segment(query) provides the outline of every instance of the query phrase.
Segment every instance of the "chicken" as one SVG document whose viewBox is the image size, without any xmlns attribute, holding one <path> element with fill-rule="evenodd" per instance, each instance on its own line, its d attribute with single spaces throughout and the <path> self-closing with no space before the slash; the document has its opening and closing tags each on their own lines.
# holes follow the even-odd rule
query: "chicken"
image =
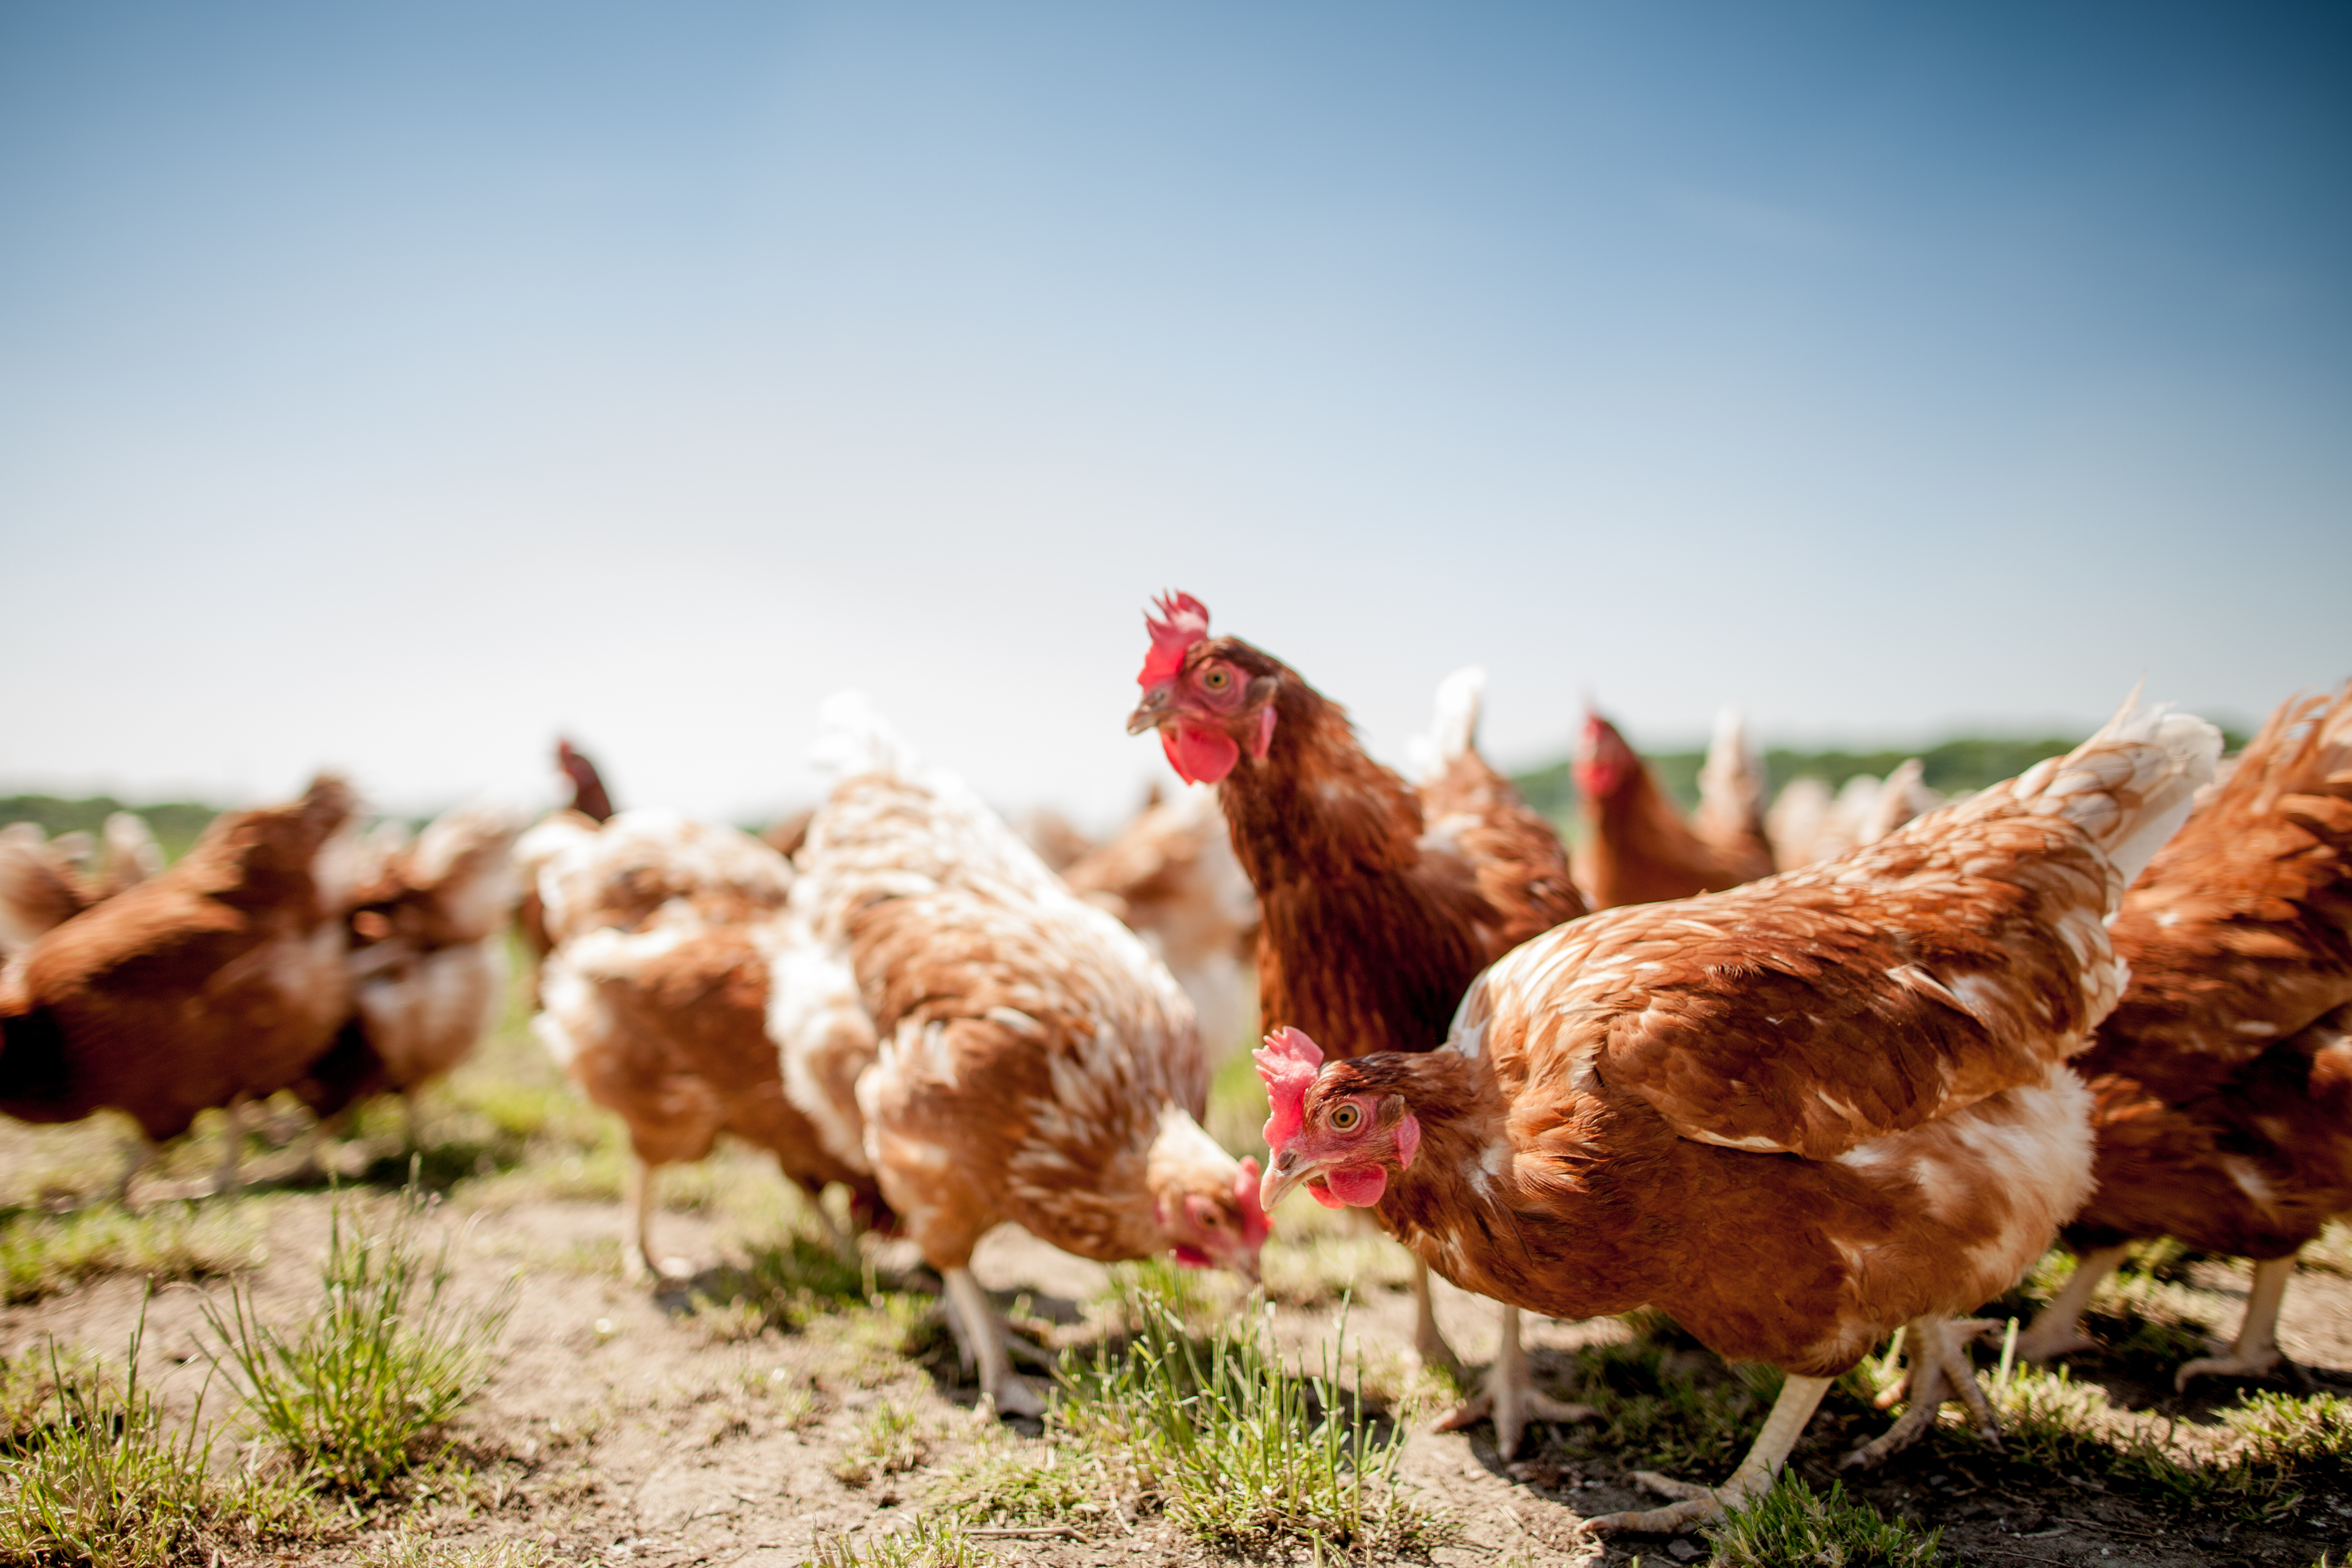
<svg viewBox="0 0 2352 1568">
<path fill-rule="evenodd" d="M 230 1113 L 222 1184 L 235 1184 L 244 1104 L 291 1085 L 319 1058 L 350 1010 L 342 890 L 334 875 L 334 837 L 352 815 L 352 793 L 341 780 L 322 776 L 295 803 L 218 816 L 181 862 L 47 931 L 13 963 L 0 991 L 0 1110 L 26 1121 L 69 1121 L 110 1107 L 130 1114 L 142 1135 L 119 1185 L 123 1194 L 157 1143 L 184 1132 L 201 1110 L 220 1106 Z"/>
<path fill-rule="evenodd" d="M 511 853 L 522 825 L 505 813 L 481 807 L 459 807 L 431 823 L 414 843 L 389 847 L 352 894 L 346 917 L 353 1008 L 331 1047 L 293 1088 L 325 1127 L 359 1100 L 382 1092 L 396 1092 L 403 1100 L 408 1148 L 416 1148 L 415 1091 L 459 1065 L 497 1016 L 506 975 L 501 941 L 518 893 Z"/>
<path fill-rule="evenodd" d="M 1576 879 L 1594 909 L 1680 899 L 1730 888 L 1773 873 L 1774 866 L 1761 816 L 1761 772 L 1747 744 L 1744 729 L 1735 711 L 1721 713 L 1701 776 L 1702 803 L 1692 821 L 1686 824 L 1649 769 L 1610 721 L 1589 714 L 1573 773 L 1582 802 L 1584 832 L 1574 858 Z"/>
<path fill-rule="evenodd" d="M 1431 1049 L 1440 1042 L 1469 982 L 1495 957 L 1584 910 L 1556 834 L 1475 752 L 1481 677 L 1465 671 L 1443 687 L 1432 776 L 1419 792 L 1364 753 L 1344 710 L 1277 659 L 1237 637 L 1210 637 L 1206 607 L 1181 594 L 1161 599 L 1129 732 L 1157 729 L 1169 759 L 1187 783 L 1216 784 L 1236 856 L 1257 892 L 1262 916 L 1258 947 L 1259 1001 L 1265 1027 L 1293 1026 L 1332 1040 L 1345 1055 Z M 1505 1310 L 1503 1354 L 1490 1381 L 1501 1442 L 1515 1448 L 1523 1415 L 1562 1419 L 1570 1412 L 1525 1388 L 1516 1310 Z M 1434 1321 L 1425 1266 L 1413 1273 L 1417 1348 L 1430 1361 L 1453 1361 Z M 1475 1419 L 1476 1401 L 1458 1415 Z"/>
<path fill-rule="evenodd" d="M 84 869 L 91 850 L 88 835 L 77 831 L 48 840 L 35 823 L 17 823 L 0 829 L 0 959 L 23 951 L 47 930 L 156 874 L 163 867 L 163 856 L 144 819 L 131 812 L 116 812 L 106 817 L 101 833 L 104 858 L 94 875 Z"/>
<path fill-rule="evenodd" d="M 2079 1065 L 2095 1096 L 2096 1192 L 2063 1235 L 2082 1260 L 2065 1287 L 2018 1343 L 2037 1360 L 2090 1345 L 2079 1331 L 2079 1314 L 2133 1240 L 2169 1235 L 2202 1250 L 2256 1259 L 2249 1303 L 2232 1347 L 2179 1367 L 2177 1387 L 2201 1374 L 2261 1375 L 2277 1367 L 2276 1316 L 2299 1249 L 2352 1202 L 2352 683 L 2327 696 L 2294 699 L 2278 709 L 2231 773 L 2126 895 L 2113 929 L 2116 952 L 2130 964 L 2131 984 Z"/>
<path fill-rule="evenodd" d="M 997 1412 L 1036 1414 L 1044 1402 L 1010 1367 L 1003 1334 L 968 1266 L 975 1243 L 1000 1220 L 1011 1220 L 1060 1249 L 1106 1262 L 1171 1253 L 1181 1263 L 1229 1266 L 1254 1278 L 1265 1232 L 1255 1161 L 1237 1162 L 1202 1130 L 1209 1077 L 1191 1009 L 1169 972 L 1117 920 L 1071 893 L 1015 834 L 952 776 L 925 769 L 861 699 L 848 693 L 827 703 L 822 756 L 840 780 L 811 825 L 792 902 L 824 942 L 849 958 L 880 1052 L 856 1090 L 867 1150 L 883 1193 L 946 1286 L 951 1322 Z"/>
<path fill-rule="evenodd" d="M 1193 1005 L 1202 1042 L 1213 1062 L 1243 1045 L 1250 1025 L 1250 981 L 1242 962 L 1255 947 L 1258 919 L 1255 891 L 1234 856 L 1213 789 L 1193 785 L 1163 801 L 1156 789 L 1141 812 L 1110 838 L 1062 870 L 1067 886 L 1130 926 L 1173 973 Z"/>
<path fill-rule="evenodd" d="M 1830 1382 L 1900 1324 L 1912 1352 L 1911 1409 L 1857 1458 L 1869 1464 L 1917 1436 L 1950 1392 L 1992 1425 L 1948 1319 L 2014 1284 L 2087 1194 L 2092 1171 L 2088 1091 L 2066 1065 L 2120 996 L 2126 976 L 2103 923 L 2211 775 L 2220 739 L 2210 725 L 2130 705 L 2081 749 L 1837 860 L 1706 897 L 1602 911 L 1519 947 L 1473 984 L 1441 1050 L 1323 1060 L 1309 1037 L 1285 1030 L 1258 1057 L 1271 1100 L 1266 1204 L 1303 1183 L 1325 1204 L 1366 1206 L 1437 1270 L 1467 1289 L 1570 1320 L 1656 1306 L 1727 1359 L 1768 1362 L 1789 1374 L 1756 1445 L 1727 1485 L 1710 1489 L 1644 1476 L 1675 1504 L 1590 1521 L 1599 1531 L 1678 1531 L 1766 1491 Z"/>
<path fill-rule="evenodd" d="M 1776 865 L 1782 870 L 1835 858 L 1854 847 L 1874 841 L 1945 802 L 1941 794 L 1923 784 L 1924 763 L 1915 756 L 1899 763 L 1882 780 L 1871 774 L 1853 774 L 1832 797 L 1825 783 L 1810 775 L 1793 779 L 1783 788 L 1767 817 L 1767 831 Z"/>
<path fill-rule="evenodd" d="M 649 1231 L 658 1167 L 706 1158 L 722 1131 L 771 1152 L 846 1255 L 856 1247 L 819 1200 L 829 1184 L 847 1187 L 854 1224 L 888 1224 L 865 1152 L 856 1104 L 856 1078 L 874 1059 L 874 1037 L 846 965 L 826 953 L 786 907 L 794 874 L 785 859 L 750 836 L 655 809 L 619 814 L 599 829 L 576 814 L 561 813 L 527 834 L 519 852 L 540 892 L 553 948 L 542 970 L 543 1006 L 533 1029 L 591 1100 L 623 1117 L 633 1142 L 625 1258 L 632 1276 L 687 1272 L 655 1251 Z"/>
</svg>

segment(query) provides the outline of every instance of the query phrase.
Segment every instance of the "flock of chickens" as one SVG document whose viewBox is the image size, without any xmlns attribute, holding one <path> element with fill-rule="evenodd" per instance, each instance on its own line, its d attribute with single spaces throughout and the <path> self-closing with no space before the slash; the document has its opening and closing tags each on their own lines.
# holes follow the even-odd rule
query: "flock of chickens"
<svg viewBox="0 0 2352 1568">
<path fill-rule="evenodd" d="M 1067 1252 L 1107 1261 L 1161 1255 L 1254 1276 L 1274 1208 L 1292 1190 L 1369 1214 L 1413 1253 L 1421 1352 L 1451 1360 L 1429 1307 L 1429 1270 L 1499 1303 L 1501 1353 L 1453 1426 L 1491 1417 L 1507 1455 L 1530 1422 L 1583 1416 L 1530 1384 L 1520 1310 L 1576 1319 L 1655 1306 L 1725 1356 L 1781 1367 L 1784 1387 L 1748 1457 L 1716 1487 L 1643 1475 L 1669 1505 L 1590 1521 L 1596 1530 L 1681 1531 L 1769 1489 L 1832 1379 L 1902 1329 L 1908 1411 L 1849 1461 L 1872 1464 L 1920 1436 L 1947 1399 L 1997 1430 L 1967 1358 L 1972 1319 L 2062 1236 L 2080 1265 L 2019 1349 L 2042 1359 L 2084 1346 L 2079 1315 L 2131 1241 L 2163 1236 L 2258 1262 L 2236 1344 L 2178 1372 L 2261 1374 L 2279 1363 L 2274 1322 L 2296 1253 L 2352 1198 L 2352 688 L 2287 701 L 2230 764 L 2210 725 L 2132 702 L 2074 752 L 1947 805 L 1908 767 L 1839 796 L 1801 783 L 1772 808 L 1736 723 L 1720 728 L 1688 821 L 1604 720 L 1588 721 L 1576 768 L 1585 821 L 1575 857 L 1476 751 L 1477 672 L 1447 680 L 1418 784 L 1367 756 L 1341 707 L 1178 594 L 1160 600 L 1129 732 L 1155 731 L 1185 784 L 1100 847 L 1027 841 L 850 695 L 827 704 L 820 755 L 837 781 L 822 805 L 757 837 L 653 809 L 616 813 L 587 759 L 561 747 L 575 804 L 530 827 L 478 809 L 450 813 L 414 839 L 355 834 L 351 790 L 325 777 L 291 805 L 225 816 L 169 870 L 133 817 L 109 823 L 102 858 L 17 826 L 0 835 L 0 1111 L 39 1122 L 126 1111 L 143 1135 L 122 1183 L 205 1107 L 230 1110 L 229 1182 L 247 1105 L 291 1089 L 327 1124 L 363 1095 L 413 1089 L 461 1059 L 490 1019 L 509 921 L 539 960 L 537 1035 L 591 1098 L 625 1119 L 635 1147 L 628 1250 L 633 1270 L 671 1271 L 648 1234 L 654 1172 L 706 1155 L 722 1131 L 770 1151 L 853 1255 L 862 1230 L 908 1236 L 945 1282 L 950 1321 L 998 1412 L 1040 1409 L 968 1264 L 980 1236 L 1008 1218 Z M 1202 1130 L 1213 1050 L 1243 1035 L 1254 944 L 1268 1157 L 1237 1160 Z"/>
</svg>

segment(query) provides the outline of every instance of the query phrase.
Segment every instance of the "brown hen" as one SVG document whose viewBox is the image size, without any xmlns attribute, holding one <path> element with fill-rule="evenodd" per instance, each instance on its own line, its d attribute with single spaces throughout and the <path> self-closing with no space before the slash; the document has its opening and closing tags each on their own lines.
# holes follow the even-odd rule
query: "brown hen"
<svg viewBox="0 0 2352 1568">
<path fill-rule="evenodd" d="M 1463 671 L 1443 688 L 1430 779 L 1418 790 L 1364 753 L 1345 711 L 1279 660 L 1239 638 L 1209 637 L 1207 610 L 1186 594 L 1162 599 L 1129 732 L 1157 728 L 1170 761 L 1188 782 L 1215 784 L 1236 855 L 1257 892 L 1262 916 L 1257 949 L 1260 1010 L 1265 1029 L 1291 1026 L 1332 1040 L 1344 1054 L 1428 1050 L 1441 1041 L 1469 983 L 1488 963 L 1524 941 L 1585 912 L 1557 835 L 1477 753 L 1475 740 L 1482 677 Z M 1518 1313 L 1507 1309 L 1493 1387 L 1499 1441 L 1515 1449 L 1526 1415 L 1561 1419 L 1582 1413 L 1528 1389 L 1517 1355 Z M 1425 1359 L 1452 1361 L 1433 1319 L 1426 1268 L 1415 1260 L 1416 1343 Z M 1488 1405 L 1475 1400 L 1456 1418 L 1475 1419 Z"/>
<path fill-rule="evenodd" d="M 1702 805 L 1686 823 L 1648 766 L 1608 720 L 1589 714 L 1573 771 L 1582 804 L 1583 832 L 1575 854 L 1576 877 L 1592 908 L 1601 909 L 1685 898 L 1734 887 L 1771 874 L 1775 868 L 1763 818 L 1761 770 L 1750 752 L 1738 715 L 1727 709 L 1720 717 L 1701 777 Z"/>
<path fill-rule="evenodd" d="M 847 957 L 880 1042 L 877 1060 L 857 1085 L 867 1147 L 882 1190 L 947 1286 L 954 1327 L 1000 1413 L 1036 1413 L 1041 1397 L 1010 1371 L 1003 1332 L 968 1267 L 974 1245 L 1003 1219 L 1070 1253 L 1107 1262 L 1172 1253 L 1181 1263 L 1230 1265 L 1253 1277 L 1265 1232 L 1255 1162 L 1238 1163 L 1202 1129 L 1209 1077 L 1191 1009 L 1169 972 L 1112 916 L 1074 896 L 1013 831 L 951 776 L 926 769 L 859 698 L 845 694 L 828 702 L 823 754 L 842 779 L 810 826 L 793 906 Z"/>
<path fill-rule="evenodd" d="M 0 987 L 0 1111 L 33 1122 L 73 1121 L 103 1108 L 127 1112 L 142 1134 L 119 1185 L 123 1194 L 158 1142 L 181 1135 L 205 1108 L 229 1110 L 222 1185 L 235 1184 L 244 1105 L 293 1084 L 325 1048 L 350 1008 L 342 902 L 329 842 L 352 816 L 353 795 L 341 779 L 320 777 L 296 803 L 218 816 L 181 862 L 47 931 L 13 962 Z"/>
<path fill-rule="evenodd" d="M 1769 1362 L 1790 1373 L 1757 1445 L 1726 1486 L 1711 1489 L 1645 1476 L 1675 1506 L 1592 1521 L 1601 1530 L 1679 1531 L 1765 1491 L 1830 1382 L 1900 1324 L 1913 1351 L 1912 1409 L 1861 1457 L 1872 1461 L 1919 1435 L 1949 1388 L 1991 1422 L 1947 1320 L 2012 1285 L 2087 1193 L 2091 1156 L 2087 1092 L 2065 1065 L 2120 995 L 2126 977 L 2104 926 L 2128 881 L 2185 816 L 2219 749 L 2218 734 L 2198 720 L 2127 710 L 2075 752 L 1831 862 L 1707 897 L 1610 910 L 1562 927 L 1501 959 L 1471 987 L 1443 1050 L 1322 1062 L 1312 1041 L 1286 1032 L 1259 1055 L 1273 1106 L 1266 1202 L 1304 1183 L 1326 1204 L 1369 1206 L 1430 1266 L 1466 1288 L 1560 1318 L 1585 1318 L 1656 1305 L 1727 1359 Z"/>
<path fill-rule="evenodd" d="M 2199 1249 L 2255 1259 L 2253 1285 L 2235 1342 L 2227 1352 L 2187 1362 L 2175 1375 L 2180 1388 L 2200 1373 L 2260 1375 L 2277 1367 L 2276 1318 L 2298 1251 L 2352 1201 L 2352 683 L 2330 695 L 2294 699 L 2276 710 L 2217 789 L 2129 891 L 2113 928 L 2116 950 L 2131 965 L 2131 984 L 2079 1065 L 2096 1097 L 2097 1190 L 2064 1236 L 2082 1258 L 2066 1286 L 2019 1342 L 2036 1359 L 2089 1346 L 2078 1321 L 2097 1285 L 2123 1260 L 2129 1241 L 2169 1235 Z"/>
</svg>

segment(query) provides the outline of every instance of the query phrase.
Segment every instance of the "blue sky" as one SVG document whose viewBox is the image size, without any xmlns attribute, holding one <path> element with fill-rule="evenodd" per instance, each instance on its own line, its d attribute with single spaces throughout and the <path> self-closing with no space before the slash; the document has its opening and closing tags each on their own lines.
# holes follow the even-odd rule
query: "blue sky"
<svg viewBox="0 0 2352 1568">
<path fill-rule="evenodd" d="M 1687 742 L 1729 700 L 1769 739 L 1896 741 L 2095 721 L 2144 670 L 2155 693 L 2239 719 L 2352 668 L 2352 26 L 2340 7 L 1983 6 L 15 6 L 0 14 L 0 542 L 13 590 L 0 625 L 0 783 L 255 797 L 331 762 L 395 807 L 545 789 L 547 742 L 562 726 L 604 759 L 622 799 L 751 818 L 815 788 L 802 762 L 824 693 L 861 685 L 929 752 L 1009 805 L 1053 800 L 1105 821 L 1159 768 L 1155 746 L 1122 736 L 1149 592 L 1180 585 L 1354 710 L 1377 752 L 1398 757 L 1448 668 L 1489 667 L 1488 750 L 1510 763 L 1558 752 L 1589 689 L 1643 742 Z"/>
</svg>

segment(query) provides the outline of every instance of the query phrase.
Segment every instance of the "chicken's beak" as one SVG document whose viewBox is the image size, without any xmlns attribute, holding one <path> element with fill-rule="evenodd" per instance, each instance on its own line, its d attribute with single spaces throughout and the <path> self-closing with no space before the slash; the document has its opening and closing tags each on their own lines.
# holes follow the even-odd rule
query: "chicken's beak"
<svg viewBox="0 0 2352 1568">
<path fill-rule="evenodd" d="M 1260 1184 L 1260 1206 L 1270 1218 L 1280 1200 L 1314 1173 L 1314 1167 L 1296 1151 L 1286 1150 L 1275 1155 Z"/>
<path fill-rule="evenodd" d="M 1175 711 L 1173 685 L 1170 682 L 1163 682 L 1148 689 L 1128 721 L 1127 732 L 1130 735 L 1138 735 L 1156 728 Z"/>
</svg>

